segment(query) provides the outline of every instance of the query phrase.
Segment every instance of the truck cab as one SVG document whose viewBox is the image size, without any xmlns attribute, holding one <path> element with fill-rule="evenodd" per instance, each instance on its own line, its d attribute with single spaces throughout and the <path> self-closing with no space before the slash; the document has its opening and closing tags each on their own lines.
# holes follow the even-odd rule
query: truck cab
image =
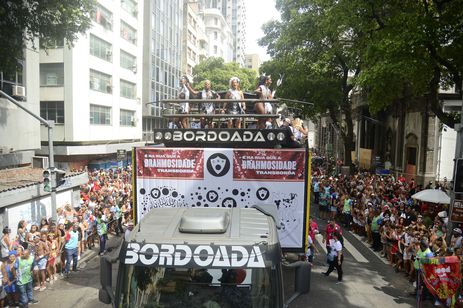
<svg viewBox="0 0 463 308">
<path fill-rule="evenodd" d="M 253 307 L 266 308 L 285 307 L 283 290 L 281 249 L 278 238 L 276 221 L 271 208 L 258 206 L 251 208 L 161 208 L 150 211 L 131 232 L 129 240 L 101 259 L 101 287 L 99 295 L 100 301 L 118 307 Z M 299 293 L 308 292 L 309 266 L 307 262 L 298 262 L 296 272 L 296 291 Z M 111 264 L 118 260 L 119 264 L 117 283 L 114 293 L 111 283 Z"/>
</svg>

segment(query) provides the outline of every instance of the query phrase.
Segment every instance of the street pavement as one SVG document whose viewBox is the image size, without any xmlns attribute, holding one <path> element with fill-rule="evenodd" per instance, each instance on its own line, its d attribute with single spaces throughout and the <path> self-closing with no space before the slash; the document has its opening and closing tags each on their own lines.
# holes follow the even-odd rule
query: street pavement
<svg viewBox="0 0 463 308">
<path fill-rule="evenodd" d="M 408 282 L 403 273 L 396 273 L 387 260 L 371 250 L 365 242 L 358 236 L 343 229 L 344 243 L 343 283 L 337 284 L 337 274 L 335 270 L 328 278 L 321 274 L 327 270 L 326 260 L 326 249 L 323 243 L 321 234 L 317 236 L 316 245 L 319 251 L 315 256 L 311 279 L 311 288 L 310 293 L 300 297 L 290 306 L 295 308 L 310 307 L 319 308 L 329 305 L 330 308 L 353 307 L 373 307 L 378 306 L 382 308 L 389 307 L 416 307 L 415 298 L 409 295 L 414 289 L 412 284 Z M 326 221 L 318 220 L 320 232 L 325 229 Z M 285 287 L 286 297 L 291 295 L 293 285 Z M 433 303 L 428 301 L 423 303 L 421 307 L 433 307 Z"/>
<path fill-rule="evenodd" d="M 289 306 L 293 308 L 315 308 L 328 307 L 332 308 L 351 307 L 373 307 L 378 306 L 382 308 L 395 307 L 416 307 L 415 299 L 408 294 L 413 291 L 413 285 L 404 277 L 403 273 L 396 273 L 383 257 L 371 250 L 361 238 L 343 229 L 345 247 L 344 252 L 345 257 L 343 265 L 344 277 L 342 284 L 336 284 L 337 274 L 335 270 L 328 278 L 321 274 L 327 270 L 325 263 L 326 256 L 320 235 L 317 238 L 316 245 L 319 251 L 315 256 L 311 277 L 311 289 L 309 293 L 301 295 Z M 85 254 L 79 263 L 80 271 L 72 274 L 68 279 L 60 279 L 52 285 L 47 284 L 47 288 L 44 292 L 34 291 L 34 296 L 41 302 L 34 307 L 83 307 L 87 308 L 112 307 L 98 302 L 99 274 L 99 258 L 95 250 Z M 288 299 L 294 292 L 294 270 L 284 269 L 285 295 Z M 318 220 L 320 232 L 325 229 L 326 221 Z M 433 307 L 433 302 L 425 301 L 421 307 Z M 117 266 L 113 266 L 113 279 L 114 283 L 117 276 Z"/>
</svg>

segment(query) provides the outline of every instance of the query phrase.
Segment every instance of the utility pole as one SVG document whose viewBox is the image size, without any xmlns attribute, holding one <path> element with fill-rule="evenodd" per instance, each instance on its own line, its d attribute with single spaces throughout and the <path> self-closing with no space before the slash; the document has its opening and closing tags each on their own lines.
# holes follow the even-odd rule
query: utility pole
<svg viewBox="0 0 463 308">
<path fill-rule="evenodd" d="M 37 115 L 25 107 L 20 103 L 10 96 L 4 92 L 0 90 L 0 96 L 2 96 L 18 107 L 20 108 L 38 120 L 47 127 L 48 131 L 48 139 L 49 161 L 49 169 L 51 172 L 51 203 L 52 219 L 56 221 L 57 217 L 56 208 L 57 210 L 56 203 L 56 174 L 54 164 L 53 139 L 53 133 L 54 121 L 49 121 Z"/>
</svg>

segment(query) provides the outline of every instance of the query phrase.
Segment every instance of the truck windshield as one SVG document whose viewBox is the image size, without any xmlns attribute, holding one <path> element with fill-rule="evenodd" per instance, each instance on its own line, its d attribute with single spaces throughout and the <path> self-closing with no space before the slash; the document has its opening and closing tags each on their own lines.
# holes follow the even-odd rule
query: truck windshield
<svg viewBox="0 0 463 308">
<path fill-rule="evenodd" d="M 157 307 L 161 308 L 174 307 L 209 307 L 234 308 L 238 307 L 245 308 L 249 307 L 270 308 L 277 307 L 279 278 L 276 269 L 267 268 L 251 269 L 218 269 L 147 267 L 121 264 L 118 286 L 120 296 L 118 300 L 118 307 Z"/>
</svg>

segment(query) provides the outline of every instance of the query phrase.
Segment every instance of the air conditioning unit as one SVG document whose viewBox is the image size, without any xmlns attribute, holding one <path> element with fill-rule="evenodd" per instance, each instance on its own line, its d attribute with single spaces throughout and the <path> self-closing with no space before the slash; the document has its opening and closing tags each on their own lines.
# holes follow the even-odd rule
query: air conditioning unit
<svg viewBox="0 0 463 308">
<path fill-rule="evenodd" d="M 106 57 L 108 58 L 112 56 L 112 51 L 110 50 L 106 50 Z"/>
<path fill-rule="evenodd" d="M 132 71 L 135 75 L 137 72 L 137 65 L 135 64 L 133 65 L 132 66 Z"/>
<path fill-rule="evenodd" d="M 23 97 L 27 96 L 26 95 L 26 88 L 22 86 L 20 86 L 14 85 L 12 88 L 12 96 Z"/>
<path fill-rule="evenodd" d="M 49 158 L 47 157 L 37 156 L 33 156 L 32 159 L 32 167 L 35 168 L 48 169 L 49 167 Z"/>
</svg>

